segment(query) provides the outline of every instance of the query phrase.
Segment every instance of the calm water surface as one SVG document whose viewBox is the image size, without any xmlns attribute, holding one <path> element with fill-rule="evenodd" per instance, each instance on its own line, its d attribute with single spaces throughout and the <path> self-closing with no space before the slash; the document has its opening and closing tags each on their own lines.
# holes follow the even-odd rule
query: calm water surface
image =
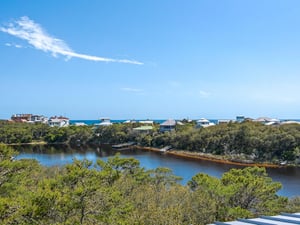
<svg viewBox="0 0 300 225">
<path fill-rule="evenodd" d="M 184 159 L 177 157 L 155 152 L 136 150 L 128 150 L 126 151 L 120 151 L 122 157 L 133 157 L 139 160 L 142 167 L 149 169 L 153 169 L 159 167 L 166 167 L 171 168 L 174 174 L 183 178 L 181 182 L 184 186 L 196 173 L 205 173 L 220 178 L 224 172 L 226 172 L 232 168 L 243 168 L 239 166 L 221 164 L 207 161 L 199 160 Z M 112 156 L 117 153 L 108 146 L 100 148 L 91 148 L 89 147 L 73 149 L 69 147 L 53 146 L 24 146 L 16 148 L 20 153 L 17 158 L 19 159 L 24 158 L 35 159 L 45 166 L 59 166 L 74 162 L 73 159 L 87 159 L 93 162 L 97 162 L 97 159 L 107 160 L 108 157 Z M 278 194 L 289 197 L 296 196 L 300 196 L 300 168 L 269 168 L 267 171 L 274 181 L 278 181 L 282 183 L 283 187 Z"/>
</svg>

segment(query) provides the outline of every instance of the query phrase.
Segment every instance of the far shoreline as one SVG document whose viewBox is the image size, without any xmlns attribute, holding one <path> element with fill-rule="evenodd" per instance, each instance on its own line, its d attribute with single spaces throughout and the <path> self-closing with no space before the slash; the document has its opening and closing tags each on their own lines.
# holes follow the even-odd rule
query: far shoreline
<svg viewBox="0 0 300 225">
<path fill-rule="evenodd" d="M 245 166 L 253 166 L 269 168 L 276 168 L 293 167 L 293 165 L 288 165 L 290 164 L 284 165 L 280 165 L 269 163 L 256 163 L 239 161 L 239 162 L 226 159 L 220 157 L 225 157 L 223 156 L 218 156 L 210 154 L 201 153 L 179 150 L 168 150 L 170 151 L 162 152 L 165 154 L 175 156 L 182 158 L 198 160 L 202 160 L 214 162 L 224 164 L 230 165 Z M 150 147 L 136 146 L 134 147 L 138 149 L 162 153 L 159 148 Z"/>
<path fill-rule="evenodd" d="M 270 163 L 264 162 L 260 163 L 250 162 L 246 162 L 242 160 L 236 159 L 229 160 L 229 159 L 224 158 L 224 156 L 220 156 L 198 152 L 194 152 L 182 150 L 176 150 L 174 149 L 163 152 L 158 148 L 135 145 L 127 148 L 128 149 L 133 148 L 141 150 L 156 152 L 187 159 L 200 160 L 209 161 L 217 163 L 230 165 L 245 166 L 245 167 L 250 166 L 254 167 L 253 166 L 269 168 L 275 168 L 294 167 L 298 167 L 298 166 L 290 164 L 283 165 L 279 165 L 274 163 Z M 19 146 L 26 145 L 30 146 L 39 145 L 68 145 L 68 143 L 49 143 L 42 141 L 42 142 L 20 143 L 16 143 L 6 144 L 4 145 L 11 146 Z M 94 146 L 96 145 L 91 145 Z"/>
</svg>

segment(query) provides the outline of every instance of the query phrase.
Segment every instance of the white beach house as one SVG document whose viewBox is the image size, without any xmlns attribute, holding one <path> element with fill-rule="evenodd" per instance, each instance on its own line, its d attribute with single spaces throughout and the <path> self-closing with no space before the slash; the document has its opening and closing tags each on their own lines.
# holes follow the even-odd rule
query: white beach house
<svg viewBox="0 0 300 225">
<path fill-rule="evenodd" d="M 52 127 L 65 127 L 69 126 L 70 122 L 69 124 L 69 118 L 61 116 L 58 117 L 56 116 L 52 117 L 51 116 L 49 120 L 48 121 L 48 125 Z"/>
</svg>

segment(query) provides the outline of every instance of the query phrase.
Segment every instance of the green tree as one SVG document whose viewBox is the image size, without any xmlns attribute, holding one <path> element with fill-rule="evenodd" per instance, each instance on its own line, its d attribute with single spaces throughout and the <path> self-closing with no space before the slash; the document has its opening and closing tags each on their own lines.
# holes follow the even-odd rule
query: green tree
<svg viewBox="0 0 300 225">
<path fill-rule="evenodd" d="M 243 169 L 232 169 L 223 175 L 221 179 L 218 179 L 205 174 L 196 174 L 188 184 L 191 189 L 197 193 L 206 193 L 209 197 L 215 201 L 213 215 L 215 215 L 215 220 L 233 220 L 239 217 L 249 217 L 263 215 L 270 215 L 278 213 L 284 208 L 287 203 L 287 198 L 278 196 L 276 192 L 281 188 L 281 184 L 277 182 L 273 182 L 271 178 L 267 176 L 267 174 L 264 168 L 252 167 L 248 167 Z"/>
<path fill-rule="evenodd" d="M 229 188 L 230 192 L 230 197 L 229 202 L 231 206 L 236 207 L 250 211 L 253 215 L 272 214 L 279 213 L 284 206 L 287 202 L 287 198 L 277 196 L 277 192 L 281 189 L 282 185 L 280 183 L 272 181 L 272 180 L 267 174 L 265 168 L 253 167 L 247 167 L 243 169 L 232 169 L 226 173 L 222 176 L 221 181 L 223 185 Z"/>
</svg>

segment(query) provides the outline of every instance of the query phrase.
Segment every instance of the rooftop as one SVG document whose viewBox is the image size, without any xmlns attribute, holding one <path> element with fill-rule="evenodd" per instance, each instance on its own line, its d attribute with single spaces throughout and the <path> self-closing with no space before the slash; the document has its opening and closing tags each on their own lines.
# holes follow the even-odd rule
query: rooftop
<svg viewBox="0 0 300 225">
<path fill-rule="evenodd" d="M 133 130 L 145 131 L 147 130 L 151 130 L 154 128 L 151 126 L 139 126 L 141 127 L 133 128 Z"/>
<path fill-rule="evenodd" d="M 170 120 L 167 120 L 164 122 L 159 125 L 161 126 L 175 126 L 176 125 L 176 121 L 172 119 L 168 119 Z"/>
<path fill-rule="evenodd" d="M 262 225 L 289 225 L 300 224 L 300 213 L 288 214 L 290 213 L 282 213 L 282 214 L 275 216 L 262 216 L 258 218 L 248 219 L 238 219 L 237 221 L 225 222 L 216 222 L 210 225 L 249 225 L 253 224 Z"/>
</svg>

